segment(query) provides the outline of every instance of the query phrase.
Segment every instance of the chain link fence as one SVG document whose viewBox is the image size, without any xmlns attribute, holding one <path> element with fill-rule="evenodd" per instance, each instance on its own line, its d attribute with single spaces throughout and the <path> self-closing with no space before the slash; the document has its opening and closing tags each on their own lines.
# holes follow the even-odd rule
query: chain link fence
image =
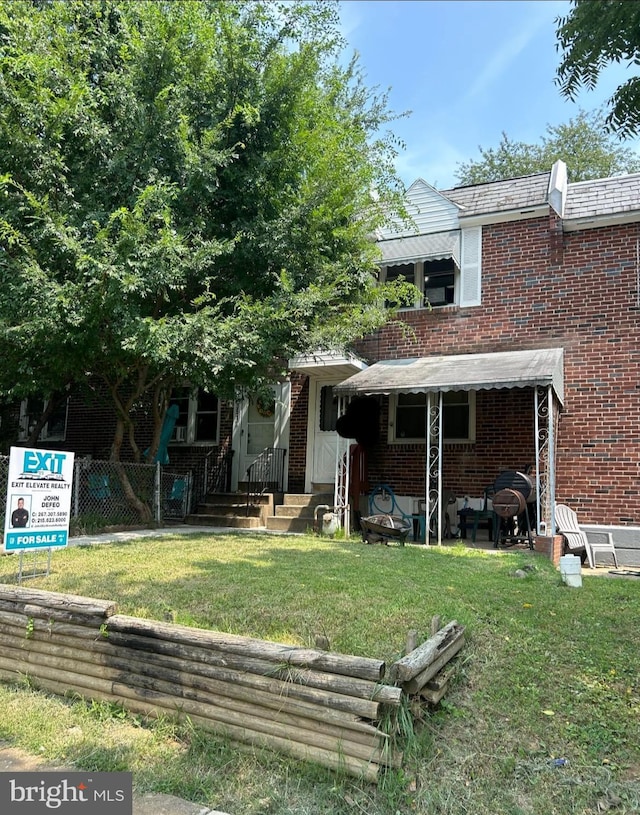
<svg viewBox="0 0 640 815">
<path fill-rule="evenodd" d="M 166 520 L 183 520 L 190 511 L 193 498 L 193 474 L 168 471 L 157 464 L 118 463 L 77 457 L 74 464 L 74 479 L 71 506 L 70 535 L 90 534 L 108 527 L 147 525 L 151 527 Z M 9 456 L 0 456 L 0 532 L 4 530 L 9 461 Z"/>
</svg>

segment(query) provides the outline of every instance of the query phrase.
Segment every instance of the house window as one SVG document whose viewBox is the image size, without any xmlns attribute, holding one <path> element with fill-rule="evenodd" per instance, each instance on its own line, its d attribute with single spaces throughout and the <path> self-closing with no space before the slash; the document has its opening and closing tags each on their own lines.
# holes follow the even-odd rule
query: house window
<svg viewBox="0 0 640 815">
<path fill-rule="evenodd" d="M 453 304 L 455 300 L 455 266 L 452 258 L 424 261 L 423 266 L 422 288 L 423 294 L 423 306 L 428 304 L 433 307 Z"/>
<path fill-rule="evenodd" d="M 219 436 L 219 400 L 216 396 L 200 389 L 194 390 L 188 387 L 173 388 L 171 403 L 177 405 L 179 410 L 172 437 L 172 442 L 192 443 L 217 443 Z"/>
<path fill-rule="evenodd" d="M 20 424 L 19 439 L 24 440 L 28 439 L 32 430 L 40 419 L 48 405 L 48 400 L 38 397 L 31 397 L 22 401 L 20 409 Z M 39 434 L 38 440 L 63 441 L 66 435 L 68 399 L 63 399 L 54 409 Z"/>
<path fill-rule="evenodd" d="M 408 393 L 391 396 L 389 416 L 389 443 L 397 443 L 424 442 L 426 435 L 426 419 L 427 393 Z M 461 443 L 475 440 L 475 393 L 462 391 L 443 392 L 443 407 L 442 418 L 443 438 L 446 443 Z M 433 394 L 432 398 L 438 399 L 438 394 Z"/>
<path fill-rule="evenodd" d="M 450 305 L 456 303 L 456 289 L 458 273 L 453 257 L 438 259 L 424 260 L 411 263 L 387 266 L 383 276 L 385 281 L 390 282 L 395 280 L 402 276 L 406 281 L 414 284 L 421 293 L 421 299 L 412 307 L 436 307 Z"/>
<path fill-rule="evenodd" d="M 322 431 L 335 431 L 338 414 L 338 400 L 333 391 L 333 386 L 328 385 L 321 388 L 320 401 L 320 406 L 319 429 Z"/>
</svg>

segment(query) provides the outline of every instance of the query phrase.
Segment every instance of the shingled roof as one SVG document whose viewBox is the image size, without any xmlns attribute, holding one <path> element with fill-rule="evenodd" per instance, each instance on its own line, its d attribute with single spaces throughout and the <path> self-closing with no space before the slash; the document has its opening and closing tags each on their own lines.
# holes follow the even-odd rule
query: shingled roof
<svg viewBox="0 0 640 815">
<path fill-rule="evenodd" d="M 545 172 L 521 177 L 439 191 L 444 196 L 462 208 L 460 213 L 460 217 L 511 211 L 519 211 L 547 204 L 550 172 Z"/>
<path fill-rule="evenodd" d="M 603 217 L 640 211 L 640 174 L 626 175 L 573 183 L 569 184 L 564 216 L 565 220 Z"/>
<path fill-rule="evenodd" d="M 460 206 L 460 217 L 519 211 L 547 205 L 550 171 L 516 178 L 467 186 L 463 186 L 441 191 L 440 194 Z M 627 213 L 640 213 L 640 173 L 572 183 L 568 184 L 564 214 L 564 222 L 586 219 L 606 218 Z"/>
</svg>

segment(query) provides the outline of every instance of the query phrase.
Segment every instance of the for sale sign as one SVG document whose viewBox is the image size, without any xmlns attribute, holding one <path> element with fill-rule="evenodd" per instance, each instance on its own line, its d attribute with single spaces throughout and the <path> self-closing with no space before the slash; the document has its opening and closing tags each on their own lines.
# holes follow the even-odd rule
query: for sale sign
<svg viewBox="0 0 640 815">
<path fill-rule="evenodd" d="M 10 454 L 5 520 L 4 547 L 6 552 L 24 551 L 67 546 L 70 514 L 74 465 L 74 453 L 67 452 L 11 447 Z"/>
</svg>

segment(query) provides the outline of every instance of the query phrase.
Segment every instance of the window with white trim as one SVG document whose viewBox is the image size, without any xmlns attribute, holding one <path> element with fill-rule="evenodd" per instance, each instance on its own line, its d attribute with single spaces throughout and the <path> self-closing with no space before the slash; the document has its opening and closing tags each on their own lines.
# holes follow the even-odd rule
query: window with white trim
<svg viewBox="0 0 640 815">
<path fill-rule="evenodd" d="M 175 423 L 171 441 L 175 443 L 186 443 L 190 444 L 205 443 L 217 443 L 219 438 L 219 422 L 220 414 L 218 397 L 201 389 L 194 389 L 186 386 L 174 388 L 170 403 L 178 406 L 179 413 Z"/>
<path fill-rule="evenodd" d="M 23 441 L 28 439 L 30 434 L 48 406 L 48 400 L 38 397 L 30 397 L 21 402 L 20 410 L 19 439 Z M 66 438 L 68 403 L 68 399 L 64 398 L 54 409 L 39 434 L 38 440 L 62 441 Z"/>
<path fill-rule="evenodd" d="M 384 266 L 383 279 L 389 283 L 402 277 L 408 282 L 413 283 L 421 293 L 420 299 L 414 304 L 413 308 L 436 307 L 451 305 L 457 302 L 456 292 L 459 284 L 459 271 L 453 258 L 430 259 L 395 265 Z"/>
<path fill-rule="evenodd" d="M 439 233 L 410 237 L 403 243 L 402 239 L 385 243 L 399 244 L 392 248 L 386 247 L 388 262 L 381 267 L 380 280 L 390 282 L 402 276 L 420 290 L 420 297 L 411 308 L 438 307 L 453 305 L 463 308 L 481 305 L 482 295 L 481 287 L 482 267 L 482 226 L 468 226 L 460 229 L 459 247 L 451 247 L 447 240 L 438 250 L 430 253 L 427 242 L 430 237 L 437 238 Z M 394 253 L 403 258 L 394 264 L 393 259 Z M 401 255 L 406 250 L 408 260 Z"/>
<path fill-rule="evenodd" d="M 427 393 L 400 393 L 390 395 L 388 438 L 389 443 L 424 443 L 426 436 L 426 423 Z M 475 441 L 475 391 L 451 391 L 443 393 L 443 410 L 442 417 L 443 439 L 445 443 L 466 443 Z M 431 394 L 432 400 L 438 399 L 438 394 Z"/>
</svg>

